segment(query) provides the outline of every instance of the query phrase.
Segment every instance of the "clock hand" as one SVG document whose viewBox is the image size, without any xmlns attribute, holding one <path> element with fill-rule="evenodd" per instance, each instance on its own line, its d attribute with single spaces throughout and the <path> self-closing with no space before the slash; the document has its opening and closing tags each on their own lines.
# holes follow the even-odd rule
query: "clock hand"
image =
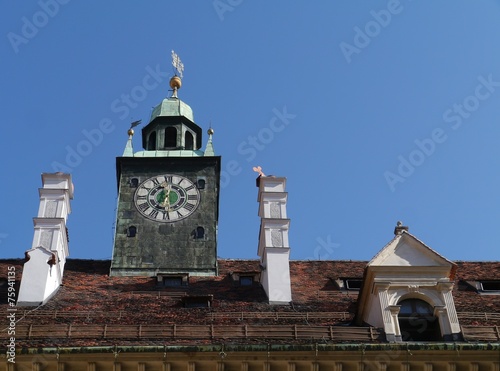
<svg viewBox="0 0 500 371">
<path fill-rule="evenodd" d="M 170 211 L 170 207 L 169 196 L 171 190 L 171 186 L 168 184 L 167 184 L 164 182 L 166 185 L 166 187 L 164 187 L 164 191 L 166 192 L 165 198 L 162 203 L 162 207 L 164 207 L 164 209 L 167 205 L 167 211 Z M 162 184 L 163 186 L 163 183 Z"/>
</svg>

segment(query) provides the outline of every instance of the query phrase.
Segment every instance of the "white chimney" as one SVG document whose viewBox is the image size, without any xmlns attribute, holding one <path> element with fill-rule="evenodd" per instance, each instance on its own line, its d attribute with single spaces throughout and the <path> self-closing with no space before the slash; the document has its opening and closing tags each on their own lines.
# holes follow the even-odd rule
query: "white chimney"
<svg viewBox="0 0 500 371">
<path fill-rule="evenodd" d="M 262 269 L 260 281 L 267 295 L 270 304 L 287 304 L 292 301 L 289 262 L 289 255 L 290 251 L 288 233 L 290 222 L 286 213 L 287 192 L 285 192 L 286 178 L 281 177 L 261 176 L 257 180 L 257 184 L 259 188 L 258 200 L 259 204 L 259 214 L 261 221 L 258 252 L 261 262 L 261 269 Z"/>
<path fill-rule="evenodd" d="M 70 174 L 65 174 L 60 173 L 42 173 L 42 186 L 39 190 L 40 202 L 38 216 L 34 218 L 34 236 L 31 250 L 26 251 L 27 260 L 24 265 L 17 303 L 18 306 L 35 306 L 45 304 L 55 293 L 62 283 L 64 264 L 69 253 L 68 246 L 68 238 L 66 225 L 67 217 L 71 212 L 70 201 L 73 197 L 73 185 Z"/>
</svg>

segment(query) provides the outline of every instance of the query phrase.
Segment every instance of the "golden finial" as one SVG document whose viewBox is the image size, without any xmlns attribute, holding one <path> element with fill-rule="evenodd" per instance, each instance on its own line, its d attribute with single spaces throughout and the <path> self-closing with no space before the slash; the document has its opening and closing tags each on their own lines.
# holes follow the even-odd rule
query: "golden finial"
<svg viewBox="0 0 500 371">
<path fill-rule="evenodd" d="M 174 91 L 174 92 L 181 88 L 182 84 L 182 82 L 179 76 L 175 75 L 170 80 L 170 86 Z"/>
<path fill-rule="evenodd" d="M 130 128 L 127 133 L 128 133 L 129 136 L 133 136 L 134 134 L 134 130 Z"/>
<path fill-rule="evenodd" d="M 214 130 L 210 127 L 207 131 L 208 136 L 209 135 L 213 135 L 214 134 Z"/>
</svg>

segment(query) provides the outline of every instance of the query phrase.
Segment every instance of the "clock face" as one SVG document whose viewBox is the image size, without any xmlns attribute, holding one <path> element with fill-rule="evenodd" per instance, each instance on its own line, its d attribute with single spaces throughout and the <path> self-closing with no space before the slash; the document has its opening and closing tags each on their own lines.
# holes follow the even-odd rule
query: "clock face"
<svg viewBox="0 0 500 371">
<path fill-rule="evenodd" d="M 178 175 L 172 175 L 168 174 L 151 177 L 138 186 L 134 196 L 134 202 L 138 211 L 145 217 L 154 221 L 161 222 L 175 222 L 183 219 L 194 213 L 200 202 L 200 195 L 196 186 L 188 179 Z"/>
</svg>

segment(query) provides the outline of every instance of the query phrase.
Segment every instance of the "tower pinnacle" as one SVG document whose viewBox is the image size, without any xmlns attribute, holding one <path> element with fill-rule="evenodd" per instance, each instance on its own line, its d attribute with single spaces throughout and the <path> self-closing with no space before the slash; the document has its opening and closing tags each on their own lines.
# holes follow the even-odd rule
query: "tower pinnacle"
<svg viewBox="0 0 500 371">
<path fill-rule="evenodd" d="M 137 120 L 137 121 L 132 122 L 130 127 L 127 132 L 128 136 L 127 144 L 126 145 L 123 153 L 123 157 L 133 157 L 133 150 L 132 139 L 135 132 L 134 132 L 133 128 L 141 124 L 141 120 Z"/>
<path fill-rule="evenodd" d="M 207 133 L 209 136 L 208 142 L 204 153 L 204 156 L 215 156 L 215 152 L 213 146 L 212 137 L 214 133 L 214 131 L 211 126 L 210 127 L 207 131 Z"/>
</svg>

